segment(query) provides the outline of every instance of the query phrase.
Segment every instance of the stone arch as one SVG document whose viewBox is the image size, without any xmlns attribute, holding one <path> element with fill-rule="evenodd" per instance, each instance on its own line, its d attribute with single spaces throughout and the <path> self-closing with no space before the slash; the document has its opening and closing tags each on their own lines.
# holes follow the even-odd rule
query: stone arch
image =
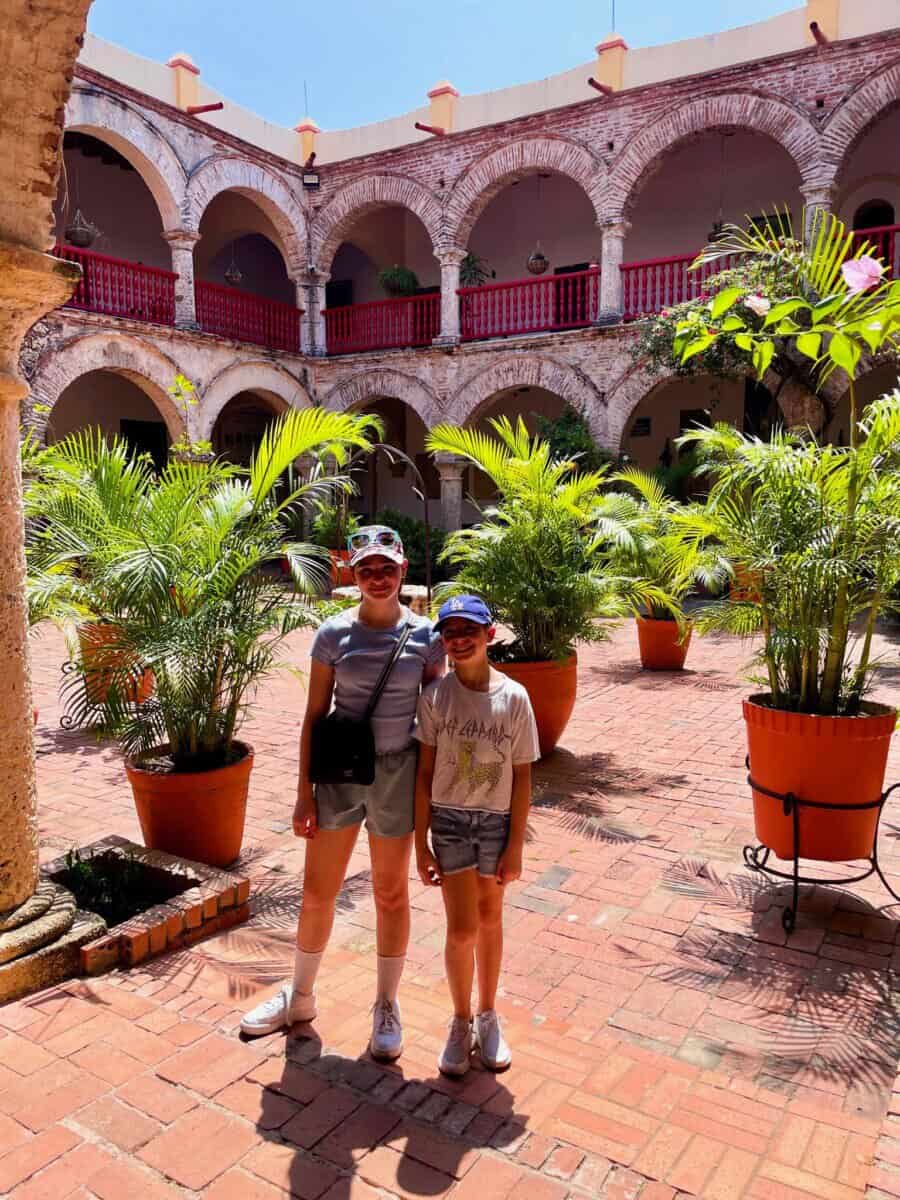
<svg viewBox="0 0 900 1200">
<path fill-rule="evenodd" d="M 334 385 L 324 397 L 322 402 L 324 407 L 340 412 L 362 407 L 371 401 L 381 397 L 395 397 L 407 404 L 419 417 L 427 429 L 433 428 L 444 418 L 439 400 L 427 386 L 414 376 L 388 368 L 360 371 Z"/>
<path fill-rule="evenodd" d="M 599 219 L 606 180 L 606 168 L 584 147 L 575 142 L 559 137 L 541 137 L 515 140 L 499 149 L 489 152 L 470 166 L 455 184 L 448 203 L 446 219 L 449 243 L 465 247 L 479 217 L 493 198 L 518 176 L 540 170 L 546 170 L 565 176 L 579 185 L 589 198 Z"/>
<path fill-rule="evenodd" d="M 264 360 L 236 362 L 218 372 L 204 388 L 197 419 L 198 435 L 199 440 L 210 440 L 217 419 L 230 400 L 242 391 L 262 391 L 282 412 L 292 408 L 306 408 L 312 403 L 305 387 L 285 369 Z"/>
<path fill-rule="evenodd" d="M 296 277 L 305 268 L 306 218 L 291 189 L 280 175 L 239 155 L 219 155 L 207 159 L 194 170 L 189 179 L 183 205 L 183 220 L 186 228 L 197 231 L 203 214 L 210 203 L 222 192 L 231 191 L 245 196 L 257 204 L 273 224 L 279 236 L 289 275 Z"/>
<path fill-rule="evenodd" d="M 66 108 L 65 131 L 86 133 L 108 143 L 134 166 L 153 196 L 159 210 L 164 230 L 178 229 L 181 220 L 180 213 L 186 186 L 186 173 L 174 150 L 164 135 L 147 116 L 123 100 L 89 88 L 75 87 Z"/>
<path fill-rule="evenodd" d="M 179 372 L 176 363 L 150 343 L 137 336 L 103 332 L 73 337 L 60 346 L 47 350 L 38 362 L 32 389 L 32 401 L 46 410 L 45 422 L 52 422 L 53 409 L 65 389 L 78 378 L 92 371 L 103 370 L 122 375 L 138 386 L 152 400 L 165 423 L 172 441 L 178 440 L 185 431 L 183 416 L 167 391 Z"/>
<path fill-rule="evenodd" d="M 808 119 L 788 105 L 756 93 L 713 94 L 682 105 L 640 131 L 629 141 L 610 170 L 608 191 L 604 201 L 605 218 L 610 221 L 629 215 L 644 182 L 661 166 L 665 154 L 678 143 L 709 131 L 724 128 L 739 128 L 765 135 L 777 142 L 792 158 L 801 176 L 801 187 L 827 182 L 819 153 L 820 135 Z"/>
<path fill-rule="evenodd" d="M 839 103 L 830 115 L 823 134 L 823 158 L 829 165 L 835 178 L 839 178 L 854 148 L 876 120 L 891 107 L 900 103 L 900 60 L 886 67 L 855 89 Z"/>
<path fill-rule="evenodd" d="M 385 174 L 366 176 L 338 190 L 325 206 L 313 224 L 311 240 L 311 265 L 324 274 L 328 274 L 335 254 L 356 220 L 367 211 L 386 206 L 400 206 L 415 214 L 424 225 L 436 253 L 442 239 L 442 214 L 440 202 L 432 192 L 410 178 Z"/>
<path fill-rule="evenodd" d="M 584 417 L 595 439 L 602 445 L 608 444 L 608 416 L 606 402 L 589 378 L 576 367 L 549 356 L 524 353 L 509 355 L 470 376 L 458 389 L 452 400 L 452 420 L 459 425 L 471 424 L 479 417 L 496 393 L 518 386 L 538 387 L 557 395 Z"/>
</svg>

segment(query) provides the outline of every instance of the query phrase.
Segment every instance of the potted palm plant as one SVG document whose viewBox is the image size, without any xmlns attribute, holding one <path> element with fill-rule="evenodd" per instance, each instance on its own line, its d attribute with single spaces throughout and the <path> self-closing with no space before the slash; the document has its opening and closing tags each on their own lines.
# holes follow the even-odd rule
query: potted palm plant
<svg viewBox="0 0 900 1200">
<path fill-rule="evenodd" d="M 694 576 L 684 574 L 673 538 L 675 517 L 681 506 L 669 496 L 659 478 L 633 466 L 620 471 L 611 477 L 611 483 L 623 485 L 626 490 L 609 490 L 600 497 L 595 512 L 598 533 L 608 543 L 611 562 L 629 576 L 643 580 L 657 589 L 657 594 L 649 604 L 640 606 L 634 613 L 642 665 L 647 670 L 677 670 L 683 668 L 691 638 L 691 623 L 685 619 L 681 603 L 693 584 Z M 711 552 L 707 552 L 703 561 L 698 560 L 695 576 L 709 571 Z"/>
<path fill-rule="evenodd" d="M 746 231 L 732 226 L 698 261 L 729 253 L 765 260 L 790 287 L 791 295 L 775 303 L 761 293 L 737 308 L 741 288 L 726 289 L 679 325 L 678 349 L 685 359 L 726 336 L 747 353 L 761 377 L 777 351 L 807 357 L 819 388 L 835 370 L 843 371 L 848 381 L 852 430 L 849 447 L 820 444 L 810 431 L 776 432 L 765 442 L 725 426 L 689 432 L 681 440 L 696 450 L 701 470 L 713 481 L 706 505 L 680 517 L 683 570 L 690 570 L 702 545 L 714 540 L 740 576 L 753 579 L 756 588 L 734 601 L 709 604 L 693 615 L 698 628 L 761 636 L 762 691 L 744 701 L 757 838 L 768 851 L 795 861 L 799 856 L 831 862 L 873 857 L 889 745 L 897 710 L 865 699 L 876 665 L 871 651 L 876 620 L 889 606 L 900 577 L 900 391 L 891 392 L 858 413 L 854 383 L 861 363 L 871 355 L 897 350 L 900 325 L 900 282 L 884 282 L 885 266 L 855 246 L 846 228 L 832 215 L 820 214 L 806 243 L 753 225 Z M 862 632 L 857 645 L 850 635 L 854 621 Z M 785 910 L 786 926 L 793 925 L 793 910 Z"/>
<path fill-rule="evenodd" d="M 610 568 L 604 538 L 598 535 L 594 514 L 607 469 L 581 472 L 575 460 L 554 458 L 547 442 L 530 436 L 521 417 L 514 427 L 506 417 L 490 421 L 495 437 L 472 429 L 441 425 L 428 434 L 427 450 L 450 453 L 466 458 L 491 479 L 498 493 L 497 502 L 483 510 L 480 524 L 448 535 L 441 558 L 458 570 L 443 591 L 479 593 L 489 603 L 498 621 L 512 632 L 512 642 L 499 643 L 493 651 L 494 666 L 523 683 L 529 693 L 537 722 L 542 756 L 554 749 L 571 715 L 576 697 L 577 643 L 603 640 L 607 630 L 596 618 L 622 616 L 641 603 L 664 603 L 662 595 L 652 584 L 615 574 Z"/>
<path fill-rule="evenodd" d="M 254 689 L 278 663 L 278 652 L 288 633 L 315 620 L 309 605 L 286 594 L 272 568 L 286 555 L 299 593 L 307 596 L 326 587 L 328 559 L 320 547 L 285 540 L 282 518 L 289 509 L 331 495 L 347 482 L 342 476 L 324 476 L 286 490 L 277 486 L 288 465 L 303 454 L 327 452 L 340 464 L 350 448 L 365 448 L 372 418 L 310 409 L 289 412 L 268 430 L 248 471 L 218 460 L 171 461 L 158 478 L 146 458 L 128 459 L 120 442 L 109 445 L 102 435 L 74 435 L 55 446 L 43 490 L 46 520 L 39 533 L 38 557 L 46 563 L 75 560 L 114 603 L 117 616 L 108 690 L 100 703 L 85 685 L 87 672 L 69 682 L 65 691 L 71 724 L 96 722 L 120 740 L 146 845 L 219 866 L 234 860 L 240 851 L 253 749 L 237 737 Z M 133 692 L 139 673 L 151 669 L 157 683 L 154 696 L 139 705 Z"/>
</svg>

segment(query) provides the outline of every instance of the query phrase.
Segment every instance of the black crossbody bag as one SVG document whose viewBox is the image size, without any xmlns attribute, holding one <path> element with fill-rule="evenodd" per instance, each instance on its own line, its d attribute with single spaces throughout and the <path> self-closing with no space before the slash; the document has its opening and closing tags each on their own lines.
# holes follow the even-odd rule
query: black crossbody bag
<svg viewBox="0 0 900 1200">
<path fill-rule="evenodd" d="M 407 620 L 390 658 L 383 669 L 362 718 L 345 717 L 332 712 L 316 721 L 312 728 L 309 779 L 314 783 L 373 785 L 375 775 L 375 746 L 372 717 L 390 676 L 405 647 L 412 630 L 411 624 Z"/>
</svg>

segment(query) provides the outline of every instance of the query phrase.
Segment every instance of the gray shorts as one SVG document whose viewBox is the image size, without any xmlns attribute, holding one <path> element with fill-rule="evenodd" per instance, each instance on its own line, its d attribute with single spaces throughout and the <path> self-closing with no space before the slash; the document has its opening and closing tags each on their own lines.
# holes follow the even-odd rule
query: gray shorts
<svg viewBox="0 0 900 1200">
<path fill-rule="evenodd" d="M 489 877 L 496 875 L 499 859 L 507 845 L 510 822 L 510 814 L 434 806 L 431 811 L 431 830 L 433 851 L 438 861 L 442 875 L 451 875 L 470 869 L 477 869 L 479 875 Z"/>
<path fill-rule="evenodd" d="M 352 784 L 317 784 L 315 790 L 318 827 L 324 830 L 338 830 L 360 824 L 365 819 L 367 832 L 379 837 L 398 838 L 410 835 L 414 827 L 414 800 L 417 759 L 417 743 L 402 751 L 376 756 L 375 781 L 371 786 Z"/>
</svg>

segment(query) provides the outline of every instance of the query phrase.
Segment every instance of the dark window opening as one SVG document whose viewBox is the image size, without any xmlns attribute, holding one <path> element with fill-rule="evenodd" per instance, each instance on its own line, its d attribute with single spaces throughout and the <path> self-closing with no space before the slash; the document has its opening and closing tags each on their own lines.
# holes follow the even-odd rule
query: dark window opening
<svg viewBox="0 0 900 1200">
<path fill-rule="evenodd" d="M 879 199 L 873 199 L 862 204 L 856 211 L 853 218 L 853 229 L 862 230 L 894 225 L 895 221 L 895 211 L 893 205 L 886 201 Z"/>
<path fill-rule="evenodd" d="M 326 283 L 325 292 L 326 308 L 332 308 L 348 306 L 353 304 L 353 280 L 332 280 Z"/>
</svg>

